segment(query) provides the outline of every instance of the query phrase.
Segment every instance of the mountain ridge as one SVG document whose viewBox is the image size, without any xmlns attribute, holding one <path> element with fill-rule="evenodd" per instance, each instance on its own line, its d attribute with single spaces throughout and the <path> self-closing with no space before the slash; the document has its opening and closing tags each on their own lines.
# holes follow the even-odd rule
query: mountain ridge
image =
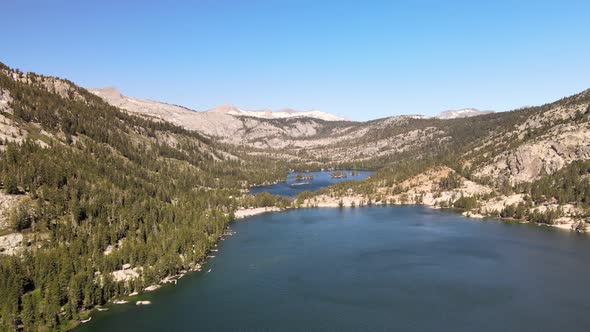
<svg viewBox="0 0 590 332">
<path fill-rule="evenodd" d="M 272 109 L 254 110 L 245 110 L 230 104 L 224 104 L 205 112 L 228 114 L 238 116 L 244 116 L 267 119 L 299 118 L 313 118 L 326 121 L 348 121 L 346 118 L 332 114 L 315 110 L 305 111 L 301 111 L 290 109 L 270 110 Z"/>
<path fill-rule="evenodd" d="M 475 108 L 461 108 L 463 109 L 451 110 L 447 110 L 442 112 L 435 116 L 435 118 L 442 119 L 453 119 L 471 117 L 483 115 L 488 114 L 495 113 L 495 111 L 490 110 L 486 110 L 482 111 Z"/>
<path fill-rule="evenodd" d="M 119 90 L 114 87 L 107 87 L 103 88 L 87 88 L 87 90 L 111 103 L 113 105 L 132 111 L 138 112 L 138 110 L 124 104 L 126 99 L 135 104 L 150 108 L 147 104 L 156 105 L 162 105 L 162 110 L 166 107 L 176 107 L 190 111 L 200 113 L 212 113 L 251 117 L 263 119 L 305 118 L 312 118 L 327 121 L 352 121 L 344 117 L 329 113 L 316 110 L 300 111 L 288 108 L 276 110 L 267 109 L 253 110 L 248 110 L 240 108 L 230 103 L 222 104 L 212 109 L 203 111 L 199 111 L 183 106 L 154 100 L 131 97 L 122 94 Z M 496 111 L 488 110 L 479 110 L 475 108 L 466 107 L 468 108 L 446 110 L 432 117 L 443 120 L 470 117 L 494 113 Z M 427 118 L 429 117 L 421 114 L 403 114 L 398 116 L 407 116 L 417 118 Z M 364 121 L 353 121 L 356 122 L 366 122 Z"/>
<path fill-rule="evenodd" d="M 223 104 L 215 108 L 204 111 L 199 111 L 183 106 L 147 99 L 131 97 L 124 95 L 114 87 L 107 87 L 103 88 L 87 88 L 88 91 L 108 101 L 115 106 L 121 107 L 133 111 L 138 112 L 139 110 L 129 105 L 129 103 L 134 104 L 138 107 L 144 107 L 152 110 L 159 105 L 162 112 L 172 112 L 175 107 L 199 113 L 209 113 L 226 114 L 236 116 L 245 116 L 268 119 L 293 118 L 313 118 L 326 121 L 348 121 L 343 117 L 332 114 L 315 110 L 305 111 L 299 111 L 287 108 L 274 111 L 269 109 L 259 110 L 245 110 L 237 107 L 231 104 Z M 165 113 L 160 115 L 164 116 Z"/>
<path fill-rule="evenodd" d="M 179 106 L 121 96 L 115 89 L 107 89 L 100 97 L 64 79 L 16 71 L 0 63 L 0 204 L 0 295 L 0 329 L 11 330 L 16 322 L 52 329 L 85 319 L 93 308 L 136 291 L 148 290 L 192 270 L 198 270 L 238 208 L 280 209 L 319 206 L 347 206 L 416 204 L 461 209 L 469 217 L 493 216 L 543 224 L 585 232 L 590 214 L 590 89 L 548 104 L 512 111 L 445 120 L 414 116 L 395 116 L 363 122 L 331 121 L 309 118 L 268 119 L 211 112 L 195 112 Z M 295 201 L 266 194 L 249 195 L 249 186 L 283 180 L 289 170 L 328 169 L 374 169 L 377 173 L 360 182 L 344 182 L 313 193 L 304 192 Z"/>
</svg>

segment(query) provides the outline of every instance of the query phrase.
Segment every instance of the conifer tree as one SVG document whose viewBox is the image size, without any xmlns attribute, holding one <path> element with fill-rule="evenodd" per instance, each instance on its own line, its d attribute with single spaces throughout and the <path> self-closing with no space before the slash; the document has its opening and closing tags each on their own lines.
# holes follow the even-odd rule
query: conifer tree
<svg viewBox="0 0 590 332">
<path fill-rule="evenodd" d="M 19 192 L 17 183 L 16 178 L 14 174 L 6 173 L 3 178 L 4 187 L 7 194 L 18 194 Z"/>
</svg>

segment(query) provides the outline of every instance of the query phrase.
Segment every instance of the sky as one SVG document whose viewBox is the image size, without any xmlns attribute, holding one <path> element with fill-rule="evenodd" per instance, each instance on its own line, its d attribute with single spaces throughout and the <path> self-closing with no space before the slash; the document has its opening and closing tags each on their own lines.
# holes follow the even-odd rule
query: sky
<svg viewBox="0 0 590 332">
<path fill-rule="evenodd" d="M 430 0 L 398 1 L 244 0 L 156 1 L 0 0 L 0 61 L 11 67 L 66 78 L 84 87 L 116 87 L 125 95 L 179 104 L 196 110 L 208 110 L 227 102 L 244 109 L 315 109 L 341 115 L 354 120 L 365 120 L 401 114 L 433 115 L 445 110 L 468 107 L 505 111 L 528 105 L 543 104 L 590 88 L 590 1 L 502 1 L 440 1 Z"/>
</svg>

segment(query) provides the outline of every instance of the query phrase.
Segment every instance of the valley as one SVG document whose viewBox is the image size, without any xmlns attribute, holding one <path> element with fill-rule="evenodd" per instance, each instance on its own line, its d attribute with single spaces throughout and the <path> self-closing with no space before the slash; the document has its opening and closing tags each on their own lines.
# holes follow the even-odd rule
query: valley
<svg viewBox="0 0 590 332">
<path fill-rule="evenodd" d="M 117 1 L 2 1 L 0 69 L 0 332 L 319 331 L 590 331 L 590 302 L 585 292 L 590 244 L 590 83 L 587 1 L 366 1 Z"/>
<path fill-rule="evenodd" d="M 268 158 L 289 163 L 290 167 L 301 170 L 331 167 L 339 169 L 354 168 L 379 170 L 376 176 L 359 184 L 337 186 L 315 193 L 316 197 L 304 199 L 303 206 L 361 206 L 369 204 L 422 204 L 434 207 L 453 207 L 465 209 L 465 215 L 477 217 L 486 215 L 528 221 L 531 215 L 545 223 L 568 229 L 585 230 L 589 203 L 587 161 L 590 157 L 590 89 L 576 95 L 537 107 L 527 107 L 508 112 L 499 113 L 469 109 L 447 111 L 434 118 L 413 115 L 392 117 L 364 122 L 323 121 L 315 118 L 269 120 L 234 114 L 231 126 L 225 121 L 218 122 L 212 127 L 219 128 L 247 128 L 244 135 L 224 134 L 223 131 L 202 133 L 229 146 L 237 154 Z M 562 186 L 563 179 L 550 179 L 558 172 L 567 173 L 571 177 L 569 186 L 562 189 L 569 193 L 567 198 L 536 194 L 540 182 Z M 192 117 L 207 116 L 210 112 L 187 111 Z M 138 114 L 150 111 L 133 110 Z M 230 114 L 226 112 L 213 112 L 217 114 Z"/>
<path fill-rule="evenodd" d="M 492 217 L 558 227 L 569 231 L 586 232 L 590 205 L 590 90 L 544 105 L 507 112 L 467 112 L 471 117 L 452 115 L 428 118 L 409 114 L 361 122 L 349 121 L 322 113 L 258 112 L 226 107 L 201 113 L 179 106 L 125 96 L 113 89 L 87 90 L 67 80 L 19 71 L 2 65 L 0 76 L 0 168 L 2 181 L 0 219 L 0 278 L 5 281 L 1 288 L 0 325 L 5 329 L 44 330 L 69 330 L 114 300 L 152 290 L 186 272 L 202 270 L 232 220 L 262 212 L 325 207 L 349 209 L 372 206 L 422 205 L 435 208 L 453 208 L 472 218 Z"/>
</svg>

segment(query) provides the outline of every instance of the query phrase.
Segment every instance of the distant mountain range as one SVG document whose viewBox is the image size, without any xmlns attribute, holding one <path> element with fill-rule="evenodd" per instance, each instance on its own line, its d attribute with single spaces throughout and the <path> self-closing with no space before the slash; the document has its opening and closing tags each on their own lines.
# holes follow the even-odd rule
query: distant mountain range
<svg viewBox="0 0 590 332">
<path fill-rule="evenodd" d="M 251 147 L 264 149 L 269 148 L 279 149 L 289 147 L 310 148 L 316 144 L 325 145 L 335 144 L 356 137 L 363 136 L 371 132 L 378 132 L 393 123 L 404 123 L 409 120 L 417 120 L 440 119 L 445 120 L 472 117 L 492 113 L 494 111 L 482 111 L 472 108 L 445 111 L 433 117 L 417 114 L 396 116 L 364 122 L 349 121 L 342 117 L 329 113 L 317 111 L 298 111 L 286 109 L 276 111 L 268 110 L 245 110 L 230 104 L 225 104 L 207 111 L 197 111 L 181 106 L 150 100 L 125 96 L 115 88 L 110 87 L 99 89 L 87 89 L 92 93 L 100 97 L 110 104 L 130 112 L 153 120 L 170 122 L 188 129 L 197 131 L 205 135 L 230 144 L 244 144 Z M 326 151 L 318 151 L 318 156 Z M 381 154 L 387 154 L 384 150 Z"/>
<path fill-rule="evenodd" d="M 187 111 L 200 113 L 204 117 L 208 117 L 204 113 L 229 115 L 240 117 L 250 117 L 262 119 L 281 119 L 306 118 L 317 119 L 327 121 L 349 121 L 345 118 L 331 113 L 316 110 L 300 111 L 290 109 L 272 110 L 268 109 L 258 110 L 246 110 L 231 104 L 224 104 L 210 110 L 203 112 L 198 112 L 185 107 L 151 100 L 125 96 L 112 86 L 105 88 L 90 88 L 87 90 L 104 99 L 113 105 L 133 112 L 154 117 L 181 125 L 187 126 L 183 118 Z M 489 110 L 481 111 L 475 108 L 465 108 L 461 109 L 444 111 L 432 118 L 447 120 L 450 119 L 465 118 L 494 113 L 494 111 Z M 416 119 L 425 119 L 429 117 L 419 114 L 406 116 Z"/>
<path fill-rule="evenodd" d="M 177 118 L 178 112 L 183 113 L 187 111 L 195 111 L 185 107 L 144 99 L 125 96 L 112 86 L 105 88 L 90 88 L 87 90 L 106 100 L 113 105 L 127 110 L 146 114 L 146 112 L 155 117 L 178 123 Z M 265 119 L 305 118 L 312 118 L 327 121 L 346 121 L 346 118 L 329 113 L 315 110 L 305 111 L 298 111 L 290 109 L 284 109 L 275 111 L 267 109 L 263 110 L 245 110 L 230 104 L 225 104 L 205 112 L 197 112 L 200 113 L 210 113 L 223 114 L 235 116 L 244 116 Z"/>
<path fill-rule="evenodd" d="M 285 109 L 274 111 L 269 109 L 263 110 L 244 110 L 230 104 L 225 104 L 208 111 L 209 112 L 227 114 L 237 116 L 244 116 L 267 119 L 301 118 L 313 118 L 328 121 L 346 121 L 346 118 L 329 113 L 315 110 L 305 111 L 300 111 L 289 109 Z"/>
<path fill-rule="evenodd" d="M 435 116 L 435 118 L 442 119 L 450 119 L 465 118 L 494 113 L 496 111 L 487 110 L 481 111 L 475 108 L 462 108 L 464 109 L 442 111 L 439 115 Z"/>
<path fill-rule="evenodd" d="M 329 121 L 340 117 L 321 112 L 271 111 L 245 111 L 229 104 L 201 113 L 181 106 L 125 96 L 115 89 L 84 89 L 67 80 L 14 70 L 0 63 L 0 280 L 0 292 L 8 300 L 0 302 L 0 330 L 13 330 L 17 322 L 26 321 L 46 330 L 56 327 L 54 321 L 45 322 L 45 317 L 67 317 L 61 312 L 80 315 L 76 310 L 86 310 L 152 284 L 171 273 L 199 269 L 215 239 L 220 237 L 238 207 L 257 207 L 350 206 L 412 204 L 463 209 L 465 215 L 480 218 L 487 216 L 510 218 L 523 222 L 540 223 L 586 232 L 590 215 L 590 89 L 541 106 L 496 113 L 471 109 L 446 111 L 435 117 L 404 115 L 366 121 Z M 289 170 L 348 169 L 378 169 L 375 175 L 361 182 L 349 182 L 313 193 L 301 202 L 263 195 L 253 197 L 245 193 L 250 186 L 284 179 Z M 59 297 L 62 280 L 70 288 L 61 303 Z M 47 274 L 47 281 L 37 284 L 37 277 Z"/>
</svg>

